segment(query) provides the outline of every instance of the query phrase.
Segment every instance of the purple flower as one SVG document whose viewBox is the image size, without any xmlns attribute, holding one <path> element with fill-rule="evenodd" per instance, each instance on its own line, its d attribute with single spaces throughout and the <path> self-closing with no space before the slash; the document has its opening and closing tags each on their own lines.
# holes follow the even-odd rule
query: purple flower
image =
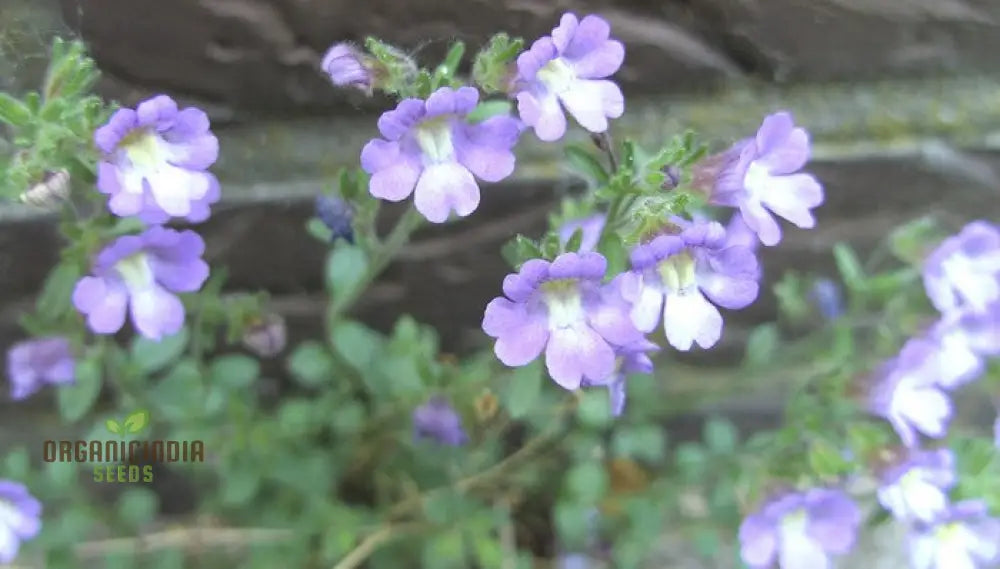
<svg viewBox="0 0 1000 569">
<path fill-rule="evenodd" d="M 628 374 L 652 374 L 654 366 L 647 352 L 658 351 L 660 347 L 644 338 L 642 338 L 628 345 L 615 347 L 616 358 L 614 371 L 602 380 L 584 380 L 580 386 L 586 387 L 603 385 L 607 387 L 612 415 L 618 417 L 623 413 L 626 402 L 626 379 Z"/>
<path fill-rule="evenodd" d="M 1000 450 L 1000 414 L 999 414 L 995 421 L 993 429 L 994 433 L 994 442 L 996 447 Z"/>
<path fill-rule="evenodd" d="M 761 243 L 757 235 L 746 223 L 743 218 L 738 212 L 732 215 L 729 223 L 726 227 L 727 245 L 747 247 L 755 252 Z"/>
<path fill-rule="evenodd" d="M 334 85 L 341 87 L 354 87 L 370 96 L 373 91 L 374 78 L 372 65 L 369 57 L 352 45 L 348 43 L 341 42 L 334 45 L 328 49 L 321 63 L 321 69 L 327 74 Z"/>
<path fill-rule="evenodd" d="M 553 141 L 560 139 L 566 132 L 566 120 L 563 108 L 571 114 L 581 126 L 591 132 L 599 133 L 608 130 L 608 118 L 619 118 L 624 112 L 624 97 L 618 86 L 606 78 L 618 71 L 624 61 L 624 45 L 610 38 L 610 25 L 597 15 L 589 15 L 580 20 L 571 12 L 562 16 L 559 26 L 553 29 L 551 36 L 543 36 L 517 58 L 518 75 L 514 83 L 520 118 L 527 126 L 532 127 L 540 140 Z"/>
<path fill-rule="evenodd" d="M 918 432 L 935 439 L 945 436 L 952 414 L 952 404 L 943 389 L 941 380 L 947 370 L 943 365 L 937 344 L 924 338 L 913 338 L 906 343 L 897 357 L 885 363 L 876 374 L 876 382 L 869 394 L 868 407 L 873 414 L 885 418 L 896 430 L 905 446 L 914 447 L 919 441 Z"/>
<path fill-rule="evenodd" d="M 62 337 L 48 337 L 24 341 L 14 345 L 7 353 L 7 369 L 8 377 L 11 382 L 11 399 L 22 400 L 36 392 L 45 384 L 62 385 L 73 383 L 75 379 L 75 362 L 69 341 Z"/>
<path fill-rule="evenodd" d="M 209 275 L 209 266 L 201 259 L 205 246 L 200 236 L 191 230 L 180 231 L 154 226 L 141 234 L 120 237 L 104 249 L 95 260 L 91 276 L 84 277 L 77 284 L 73 293 L 73 304 L 86 317 L 90 329 L 97 334 L 114 334 L 124 325 L 127 307 L 134 325 L 141 335 L 154 340 L 176 333 L 182 327 L 185 314 L 183 304 L 173 293 L 198 291 Z"/>
<path fill-rule="evenodd" d="M 602 287 L 601 283 L 607 267 L 606 258 L 595 252 L 564 253 L 551 262 L 539 259 L 528 260 L 516 274 L 507 275 L 503 283 L 504 296 L 493 299 L 486 308 L 482 326 L 487 335 L 497 339 L 494 351 L 501 362 L 511 367 L 523 366 L 537 358 L 544 350 L 547 369 L 551 377 L 563 388 L 573 390 L 579 388 L 584 380 L 599 382 L 609 377 L 615 370 L 616 356 L 614 346 L 626 346 L 642 338 L 628 317 L 628 305 L 621 296 L 618 279 Z"/>
<path fill-rule="evenodd" d="M 770 500 L 757 512 L 747 517 L 740 526 L 739 534 L 742 560 L 753 569 L 768 569 L 776 563 L 782 569 L 827 569 L 831 567 L 830 556 L 846 554 L 853 548 L 861 519 L 861 514 L 856 504 L 842 491 L 830 489 L 811 489 L 802 493 L 787 494 Z"/>
<path fill-rule="evenodd" d="M 996 225 L 983 221 L 973 221 L 967 225 L 956 235 L 945 239 L 940 246 L 929 255 L 924 264 L 923 277 L 927 295 L 935 306 L 942 312 L 951 311 L 965 306 L 975 311 L 985 311 L 988 306 L 1000 300 L 1000 230 Z"/>
<path fill-rule="evenodd" d="M 32 496 L 24 485 L 10 480 L 0 480 L 0 563 L 7 564 L 12 563 L 17 556 L 22 542 L 29 540 L 37 536 L 41 528 L 41 518 L 42 506 L 40 502 Z"/>
<path fill-rule="evenodd" d="M 933 524 L 916 526 L 915 531 L 911 534 L 909 548 L 913 569 L 973 569 L 991 567 L 1000 561 L 1000 519 L 990 516 L 987 505 L 983 502 L 976 500 L 957 502 Z"/>
<path fill-rule="evenodd" d="M 206 171 L 218 158 L 218 141 L 210 131 L 209 119 L 203 111 L 191 107 L 179 110 L 175 101 L 165 95 L 159 95 L 139 104 L 135 110 L 124 108 L 115 112 L 106 125 L 97 129 L 94 136 L 95 145 L 102 154 L 98 167 L 97 184 L 100 192 L 111 195 L 107 207 L 117 216 L 137 216 L 149 223 L 163 223 L 172 217 L 186 218 L 189 222 L 201 222 L 209 217 L 209 205 L 218 201 L 220 194 L 217 179 Z"/>
<path fill-rule="evenodd" d="M 880 473 L 881 485 L 877 492 L 879 503 L 899 520 L 930 523 L 946 510 L 949 504 L 948 492 L 957 483 L 954 454 L 949 449 L 921 450 L 913 449 L 902 460 L 890 466 Z"/>
<path fill-rule="evenodd" d="M 565 246 L 572 237 L 576 230 L 580 229 L 582 233 L 582 238 L 580 247 L 578 252 L 586 252 L 595 250 L 597 246 L 606 221 L 606 214 L 599 213 L 583 218 L 571 220 L 563 224 L 559 230 L 559 237 L 561 245 Z"/>
<path fill-rule="evenodd" d="M 721 224 L 714 222 L 690 222 L 674 219 L 682 229 L 680 235 L 662 235 L 634 249 L 631 256 L 632 272 L 624 274 L 622 288 L 624 297 L 632 303 L 631 318 L 639 330 L 648 333 L 655 329 L 662 313 L 665 333 L 670 344 L 678 350 L 688 351 L 695 342 L 704 349 L 716 344 L 721 336 L 723 324 L 722 317 L 715 305 L 730 309 L 744 308 L 755 300 L 759 291 L 759 266 L 752 249 L 741 246 L 728 246 L 726 233 Z"/>
<path fill-rule="evenodd" d="M 781 238 L 781 228 L 771 214 L 777 215 L 802 228 L 812 228 L 816 224 L 811 209 L 821 205 L 824 198 L 822 186 L 812 175 L 798 172 L 808 161 L 810 154 L 809 134 L 802 127 L 796 127 L 789 112 L 779 112 L 766 117 L 755 138 L 741 141 L 724 153 L 711 157 L 695 169 L 695 185 L 709 186 L 711 204 L 738 208 L 746 224 L 760 239 L 763 244 L 770 246 L 777 244 Z"/>
<path fill-rule="evenodd" d="M 384 113 L 378 121 L 378 127 L 384 139 L 377 138 L 367 143 L 361 153 L 361 164 L 365 171 L 372 175 L 368 189 L 373 196 L 390 201 L 401 201 L 413 193 L 416 209 L 433 223 L 445 222 L 453 209 L 458 216 L 467 216 L 477 208 L 480 200 L 480 191 L 474 176 L 488 182 L 496 182 L 510 175 L 514 170 L 515 156 L 511 151 L 521 133 L 517 120 L 509 116 L 494 116 L 475 124 L 466 123 L 466 115 L 476 107 L 479 99 L 478 91 L 471 87 L 451 88 L 442 86 L 425 101 L 411 98 L 402 100 L 395 109 Z"/>
<path fill-rule="evenodd" d="M 415 438 L 433 440 L 445 445 L 460 446 L 467 442 L 468 438 L 462 426 L 461 418 L 444 397 L 434 397 L 414 410 L 412 418 Z"/>
<path fill-rule="evenodd" d="M 945 313 L 941 319 L 929 329 L 927 336 L 937 344 L 941 368 L 941 383 L 945 388 L 953 389 L 978 378 L 985 369 L 984 357 L 1000 355 L 1000 303 L 981 313 L 960 309 Z"/>
</svg>

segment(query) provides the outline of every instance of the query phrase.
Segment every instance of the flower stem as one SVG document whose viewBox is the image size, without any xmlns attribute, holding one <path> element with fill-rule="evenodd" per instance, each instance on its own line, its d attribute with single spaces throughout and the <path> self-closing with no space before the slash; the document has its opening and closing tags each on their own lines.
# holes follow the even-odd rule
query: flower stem
<svg viewBox="0 0 1000 569">
<path fill-rule="evenodd" d="M 412 234 L 423 222 L 423 216 L 411 205 L 398 221 L 387 237 L 375 246 L 370 256 L 370 261 L 365 273 L 353 287 L 345 293 L 332 301 L 328 313 L 328 323 L 332 323 L 339 319 L 358 299 L 368 287 L 385 269 L 399 253 L 402 248 L 407 244 Z"/>
</svg>

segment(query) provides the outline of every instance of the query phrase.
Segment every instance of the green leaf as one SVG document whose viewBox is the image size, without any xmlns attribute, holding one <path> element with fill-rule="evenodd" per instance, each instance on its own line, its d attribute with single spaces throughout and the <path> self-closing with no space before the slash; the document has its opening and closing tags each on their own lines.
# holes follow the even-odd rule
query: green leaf
<svg viewBox="0 0 1000 569">
<path fill-rule="evenodd" d="M 105 426 L 108 431 L 113 434 L 120 435 L 124 433 L 122 426 L 114 419 L 107 419 L 105 422 Z"/>
<path fill-rule="evenodd" d="M 133 434 L 137 434 L 143 431 L 150 423 L 150 414 L 148 410 L 140 409 L 128 415 L 123 424 L 124 429 L 129 433 Z"/>
<path fill-rule="evenodd" d="M 505 100 L 492 100 L 490 101 L 484 101 L 478 104 L 466 117 L 467 121 L 474 124 L 482 122 L 489 118 L 497 116 L 506 116 L 511 114 L 512 110 L 512 106 L 510 102 Z"/>
<path fill-rule="evenodd" d="M 365 425 L 366 414 L 364 406 L 355 401 L 350 401 L 338 407 L 330 416 L 330 426 L 336 433 L 347 436 L 359 433 Z"/>
<path fill-rule="evenodd" d="M 461 569 L 467 566 L 465 562 L 465 542 L 461 532 L 457 530 L 451 530 L 428 537 L 423 541 L 422 562 L 421 567 L 440 569 Z"/>
<path fill-rule="evenodd" d="M 864 289 L 866 278 L 862 266 L 852 248 L 848 245 L 844 243 L 836 243 L 833 248 L 833 254 L 842 280 L 848 289 L 853 292 L 857 292 Z"/>
<path fill-rule="evenodd" d="M 613 440 L 613 449 L 616 456 L 621 456 L 639 460 L 654 462 L 660 462 L 665 459 L 667 440 L 662 428 L 654 424 L 617 428 Z"/>
<path fill-rule="evenodd" d="M 306 225 L 306 230 L 312 237 L 321 242 L 326 244 L 330 243 L 333 235 L 332 230 L 318 218 L 313 217 L 307 220 Z"/>
<path fill-rule="evenodd" d="M 331 331 L 330 343 L 335 351 L 348 363 L 357 370 L 361 372 L 368 370 L 384 348 L 385 340 L 383 336 L 377 332 L 358 322 L 350 320 L 338 320 Z"/>
<path fill-rule="evenodd" d="M 560 501 L 555 507 L 554 512 L 555 524 L 560 543 L 563 547 L 572 548 L 583 546 L 589 539 L 592 527 L 591 521 L 592 504 Z"/>
<path fill-rule="evenodd" d="M 464 42 L 456 41 L 451 47 L 441 65 L 434 71 L 437 76 L 449 79 L 454 77 L 460 65 L 465 53 L 466 49 Z"/>
<path fill-rule="evenodd" d="M 361 283 L 368 268 L 368 261 L 366 255 L 359 247 L 341 243 L 333 249 L 328 257 L 326 265 L 325 276 L 327 287 L 334 297 L 339 297 L 350 294 L 356 286 Z"/>
<path fill-rule="evenodd" d="M 66 422 L 76 422 L 85 416 L 95 404 L 100 394 L 103 381 L 100 355 L 97 351 L 76 364 L 76 379 L 74 384 L 59 387 L 57 391 L 57 401 L 60 415 Z"/>
<path fill-rule="evenodd" d="M 222 503 L 229 506 L 243 506 L 249 504 L 257 495 L 261 485 L 261 478 L 264 471 L 252 464 L 244 464 L 239 468 L 227 468 L 224 482 L 221 486 L 220 498 Z"/>
<path fill-rule="evenodd" d="M 611 276 L 620 274 L 626 270 L 628 266 L 628 252 L 624 245 L 620 236 L 610 231 L 605 233 L 598 244 L 597 249 L 607 260 L 608 266 L 606 275 Z"/>
<path fill-rule="evenodd" d="M 754 328 L 747 340 L 743 366 L 753 369 L 762 367 L 769 363 L 772 363 L 780 342 L 780 335 L 777 324 L 772 323 L 765 323 Z"/>
<path fill-rule="evenodd" d="M 567 242 L 564 248 L 564 252 L 578 252 L 582 244 L 583 236 L 583 228 L 577 228 L 572 234 L 570 238 Z"/>
<path fill-rule="evenodd" d="M 424 502 L 423 512 L 429 523 L 441 525 L 454 523 L 475 509 L 476 504 L 450 488 L 431 492 Z"/>
<path fill-rule="evenodd" d="M 606 493 L 609 482 L 607 473 L 603 465 L 594 461 L 579 464 L 571 468 L 566 478 L 566 487 L 570 495 L 577 502 L 581 503 L 596 504 Z"/>
<path fill-rule="evenodd" d="M 138 336 L 133 340 L 130 352 L 131 360 L 143 374 L 148 375 L 159 371 L 178 359 L 182 355 L 188 344 L 189 334 L 186 325 L 176 334 L 165 337 L 158 341 L 151 340 L 144 337 Z"/>
<path fill-rule="evenodd" d="M 310 400 L 300 398 L 298 399 L 289 399 L 283 402 L 278 411 L 277 419 L 280 431 L 284 434 L 295 438 L 308 435 L 312 430 L 314 426 L 314 406 Z"/>
<path fill-rule="evenodd" d="M 78 262 L 63 261 L 50 272 L 46 279 L 41 292 L 36 301 L 36 309 L 39 316 L 45 320 L 50 322 L 71 311 L 72 305 L 72 293 L 77 282 L 83 274 Z"/>
<path fill-rule="evenodd" d="M 288 359 L 288 370 L 298 382 L 305 386 L 315 387 L 333 381 L 335 368 L 333 358 L 324 345 L 318 342 L 310 340 L 299 345 Z"/>
<path fill-rule="evenodd" d="M 0 122 L 19 128 L 23 128 L 29 126 L 32 120 L 32 111 L 28 106 L 17 99 L 6 93 L 0 91 Z"/>
<path fill-rule="evenodd" d="M 543 254 L 539 245 L 532 240 L 520 234 L 519 234 L 503 245 L 501 252 L 504 259 L 512 268 L 517 269 L 526 261 L 532 259 L 541 258 Z"/>
<path fill-rule="evenodd" d="M 173 367 L 156 384 L 150 391 L 150 400 L 156 409 L 157 417 L 161 416 L 168 421 L 182 423 L 190 421 L 203 406 L 205 391 L 200 370 L 197 362 L 189 357 L 181 360 Z"/>
<path fill-rule="evenodd" d="M 543 368 L 540 358 L 526 365 L 519 368 L 509 375 L 508 383 L 504 392 L 504 405 L 511 417 L 515 420 L 527 416 L 538 403 L 543 382 Z"/>
<path fill-rule="evenodd" d="M 739 439 L 737 430 L 731 422 L 725 419 L 719 418 L 711 418 L 704 425 L 703 437 L 707 448 L 717 454 L 723 455 L 731 453 L 737 448 Z"/>
<path fill-rule="evenodd" d="M 241 390 L 250 387 L 260 375 L 260 365 L 258 361 L 251 357 L 239 354 L 228 354 L 214 358 L 209 367 L 209 380 L 212 385 L 222 386 L 230 390 Z"/>
<path fill-rule="evenodd" d="M 139 527 L 153 520 L 159 512 L 159 498 L 153 490 L 146 488 L 127 488 L 118 499 L 117 508 L 120 518 L 126 523 L 133 527 Z"/>
<path fill-rule="evenodd" d="M 585 150 L 578 145 L 570 145 L 565 148 L 566 158 L 571 166 L 578 172 L 583 175 L 584 179 L 596 186 L 606 185 L 609 181 L 609 175 L 600 161 L 589 152 Z"/>
<path fill-rule="evenodd" d="M 3 461 L 3 477 L 8 479 L 19 480 L 26 480 L 31 472 L 31 460 L 28 451 L 25 447 L 21 446 L 8 451 Z"/>
<path fill-rule="evenodd" d="M 849 471 L 851 466 L 850 462 L 845 459 L 841 451 L 825 441 L 814 441 L 810 446 L 808 459 L 810 467 L 817 476 L 824 477 L 836 477 Z"/>
<path fill-rule="evenodd" d="M 604 389 L 593 389 L 583 391 L 580 398 L 580 402 L 577 411 L 577 415 L 581 423 L 586 426 L 593 428 L 602 428 L 610 424 L 613 419 L 607 395 Z"/>
</svg>

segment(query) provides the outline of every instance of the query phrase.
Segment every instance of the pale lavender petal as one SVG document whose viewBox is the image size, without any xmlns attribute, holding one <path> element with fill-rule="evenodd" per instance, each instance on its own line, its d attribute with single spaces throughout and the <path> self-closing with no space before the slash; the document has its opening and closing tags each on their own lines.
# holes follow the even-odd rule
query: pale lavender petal
<svg viewBox="0 0 1000 569">
<path fill-rule="evenodd" d="M 536 135 L 541 141 L 550 142 L 561 139 L 566 131 L 566 119 L 558 98 L 554 94 L 521 92 L 517 95 L 518 109 L 521 118 L 528 126 L 532 126 Z"/>
<path fill-rule="evenodd" d="M 755 513 L 745 518 L 741 524 L 739 530 L 740 551 L 742 560 L 748 565 L 754 568 L 765 568 L 771 566 L 777 556 L 777 534 L 773 521 Z"/>
<path fill-rule="evenodd" d="M 452 210 L 461 218 L 470 214 L 478 207 L 480 199 L 479 188 L 471 172 L 459 163 L 442 163 L 429 166 L 421 173 L 414 192 L 414 203 L 417 210 L 433 223 L 444 223 Z"/>
<path fill-rule="evenodd" d="M 669 343 L 675 348 L 681 351 L 689 351 L 695 342 L 701 347 L 706 349 L 715 345 L 721 337 L 723 323 L 721 315 L 716 307 L 707 301 L 700 292 L 692 292 L 685 294 L 667 294 L 664 305 L 664 328 Z"/>
<path fill-rule="evenodd" d="M 614 372 L 615 360 L 614 351 L 600 335 L 586 325 L 577 327 L 552 330 L 545 352 L 546 364 L 550 375 L 560 386 L 570 390 L 578 389 L 584 379 L 598 381 Z"/>
<path fill-rule="evenodd" d="M 558 98 L 581 126 L 590 131 L 597 133 L 606 131 L 608 127 L 608 118 L 618 118 L 624 113 L 624 97 L 619 87 L 613 82 L 606 80 L 577 80 L 572 87 L 564 92 L 559 93 Z"/>
<path fill-rule="evenodd" d="M 87 276 L 81 279 L 75 287 L 72 298 L 74 305 L 79 311 L 87 316 L 88 325 L 96 334 L 113 334 L 120 330 L 125 321 L 128 296 L 124 288 L 119 285 L 111 285 L 105 279 Z"/>
<path fill-rule="evenodd" d="M 184 319 L 184 307 L 180 300 L 173 294 L 159 287 L 153 287 L 151 289 L 133 294 L 130 300 L 131 316 L 138 332 L 145 337 L 157 341 L 164 337 L 177 333 L 183 325 Z"/>
</svg>

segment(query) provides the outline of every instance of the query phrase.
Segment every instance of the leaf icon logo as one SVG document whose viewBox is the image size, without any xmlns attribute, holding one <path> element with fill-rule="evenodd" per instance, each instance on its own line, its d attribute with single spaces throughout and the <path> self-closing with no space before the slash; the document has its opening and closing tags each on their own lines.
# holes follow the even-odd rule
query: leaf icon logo
<svg viewBox="0 0 1000 569">
<path fill-rule="evenodd" d="M 123 426 L 123 432 L 134 434 L 139 433 L 146 429 L 150 422 L 150 413 L 146 410 L 142 409 L 131 413 L 124 421 Z"/>
<path fill-rule="evenodd" d="M 108 419 L 105 423 L 107 430 L 113 434 L 120 435 L 123 433 L 123 429 L 121 425 L 117 421 L 113 419 Z"/>
</svg>

